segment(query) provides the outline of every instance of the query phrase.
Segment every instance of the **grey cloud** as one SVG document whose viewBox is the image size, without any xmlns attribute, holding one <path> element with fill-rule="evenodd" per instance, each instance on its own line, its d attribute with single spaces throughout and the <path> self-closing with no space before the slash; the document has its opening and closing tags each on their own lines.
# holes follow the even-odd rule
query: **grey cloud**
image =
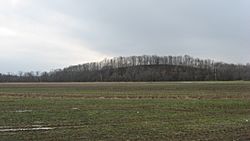
<svg viewBox="0 0 250 141">
<path fill-rule="evenodd" d="M 80 18 L 85 19 L 94 25 L 95 32 L 92 33 L 92 40 L 86 40 L 91 44 L 93 49 L 112 55 L 153 54 L 183 54 L 187 53 L 202 56 L 218 58 L 226 61 L 239 62 L 247 62 L 250 58 L 246 57 L 240 58 L 239 56 L 245 55 L 248 50 L 247 46 L 250 42 L 246 39 L 250 36 L 249 23 L 249 18 L 250 14 L 246 5 L 250 5 L 248 1 L 229 1 L 223 0 L 201 1 L 197 0 L 185 1 L 172 1 L 160 0 L 156 1 L 150 0 L 131 0 L 125 1 L 110 0 L 106 1 L 87 1 L 81 2 L 71 7 L 78 9 L 77 13 L 69 12 L 69 14 L 76 15 Z"/>
<path fill-rule="evenodd" d="M 39 0 L 30 2 L 29 8 L 16 10 L 15 15 L 26 18 L 27 22 L 31 22 L 36 27 L 44 26 L 44 29 L 49 28 L 47 33 L 54 32 L 58 35 L 63 36 L 64 41 L 68 39 L 67 44 L 73 43 L 77 41 L 83 42 L 77 46 L 86 45 L 85 49 L 83 49 L 82 55 L 85 56 L 84 51 L 87 49 L 105 56 L 122 56 L 147 54 L 170 55 L 178 55 L 189 54 L 195 56 L 215 59 L 229 62 L 240 63 L 250 62 L 250 58 L 248 54 L 250 42 L 249 38 L 250 36 L 250 12 L 249 8 L 250 4 L 249 0 L 212 0 L 208 1 L 194 0 L 185 1 L 181 0 L 128 0 L 124 1 L 120 0 Z M 59 58 L 54 57 L 51 54 L 50 58 L 58 61 L 55 62 L 60 62 Z M 91 60 L 91 57 L 87 56 L 82 60 Z M 62 51 L 60 54 L 65 55 L 71 55 Z M 79 57 L 75 63 L 80 63 Z M 52 62 L 50 65 L 59 66 Z M 74 59 L 73 60 L 67 63 L 74 63 Z M 45 44 L 47 45 L 53 47 L 51 44 Z M 33 44 L 38 43 L 34 40 Z M 56 28 L 55 32 L 52 28 Z"/>
</svg>

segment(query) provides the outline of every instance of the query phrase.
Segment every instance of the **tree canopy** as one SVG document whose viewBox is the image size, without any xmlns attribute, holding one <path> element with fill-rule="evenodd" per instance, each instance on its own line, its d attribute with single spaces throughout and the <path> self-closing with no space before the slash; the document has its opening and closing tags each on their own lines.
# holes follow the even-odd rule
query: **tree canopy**
<svg viewBox="0 0 250 141">
<path fill-rule="evenodd" d="M 95 62 L 83 64 L 67 67 L 63 69 L 59 69 L 48 72 L 19 72 L 19 74 L 0 74 L 0 82 L 75 82 L 118 81 L 201 81 L 224 80 L 222 81 L 231 80 L 250 80 L 250 65 L 248 64 L 244 65 L 240 64 L 231 64 L 220 62 L 216 62 L 210 59 L 204 59 L 194 58 L 188 55 L 180 56 L 170 56 L 144 55 L 142 56 L 117 57 L 110 59 L 105 59 L 99 62 Z"/>
</svg>

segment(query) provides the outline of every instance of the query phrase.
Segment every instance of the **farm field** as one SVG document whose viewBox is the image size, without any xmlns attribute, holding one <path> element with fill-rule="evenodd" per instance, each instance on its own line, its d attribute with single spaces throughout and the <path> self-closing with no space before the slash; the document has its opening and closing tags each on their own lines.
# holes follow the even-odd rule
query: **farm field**
<svg viewBox="0 0 250 141">
<path fill-rule="evenodd" d="M 74 141 L 81 140 L 128 140 L 132 141 L 137 140 L 159 140 L 188 141 L 192 140 L 231 141 L 236 140 L 245 141 L 250 140 L 250 82 L 238 81 L 234 82 L 145 82 L 141 83 L 137 82 L 121 83 L 20 83 L 0 83 L 0 140 L 10 141 L 17 140 L 66 141 L 70 140 Z"/>
</svg>

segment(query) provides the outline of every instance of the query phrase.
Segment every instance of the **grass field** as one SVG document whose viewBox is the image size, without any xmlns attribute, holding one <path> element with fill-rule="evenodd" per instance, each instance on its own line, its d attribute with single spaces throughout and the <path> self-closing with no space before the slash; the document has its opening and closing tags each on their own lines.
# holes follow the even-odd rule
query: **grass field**
<svg viewBox="0 0 250 141">
<path fill-rule="evenodd" d="M 250 82 L 182 82 L 178 83 L 158 82 L 153 83 L 34 83 L 26 84 L 24 83 L 0 84 L 0 140 L 43 140 L 41 141 L 70 140 L 74 141 L 81 140 L 112 140 L 116 141 L 123 140 L 170 140 L 177 141 L 204 140 L 219 141 L 224 140 L 228 141 L 239 140 L 250 140 Z"/>
</svg>

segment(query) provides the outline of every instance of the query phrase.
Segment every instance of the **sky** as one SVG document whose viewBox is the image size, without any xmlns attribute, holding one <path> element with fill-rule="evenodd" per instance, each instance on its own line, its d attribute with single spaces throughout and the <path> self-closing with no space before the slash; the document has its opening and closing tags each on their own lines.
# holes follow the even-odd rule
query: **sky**
<svg viewBox="0 0 250 141">
<path fill-rule="evenodd" d="M 250 62 L 250 0 L 179 0 L 0 0 L 0 73 L 24 71 L 49 71 L 54 69 L 66 67 L 70 65 L 86 63 L 87 62 L 100 61 L 105 58 L 109 58 L 119 56 L 145 55 L 183 55 L 187 54 L 195 57 L 206 58 L 231 63 L 245 63 Z"/>
</svg>

